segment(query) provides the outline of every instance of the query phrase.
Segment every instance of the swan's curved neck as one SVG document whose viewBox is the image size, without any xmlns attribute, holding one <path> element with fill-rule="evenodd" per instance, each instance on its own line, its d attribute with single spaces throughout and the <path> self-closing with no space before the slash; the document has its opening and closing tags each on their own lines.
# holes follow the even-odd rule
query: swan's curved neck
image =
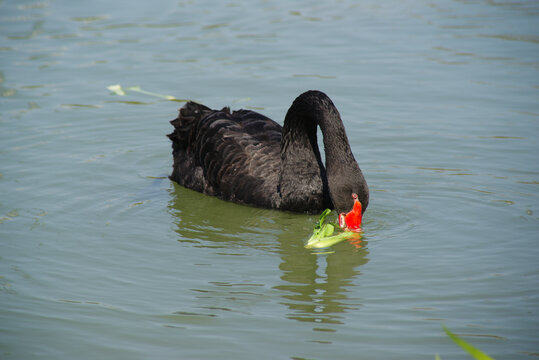
<svg viewBox="0 0 539 360">
<path fill-rule="evenodd" d="M 328 105 L 317 119 L 317 123 L 320 127 L 323 135 L 323 139 L 326 162 L 326 167 L 328 172 L 332 171 L 332 168 L 337 165 L 340 167 L 347 164 L 356 163 L 352 152 L 344 126 L 338 111 L 328 98 L 330 105 Z"/>
<path fill-rule="evenodd" d="M 324 184 L 323 190 L 333 207 L 341 211 L 350 210 L 353 204 L 352 193 L 358 194 L 360 201 L 365 209 L 368 203 L 368 188 L 364 178 L 354 157 L 339 113 L 330 98 L 326 95 L 318 91 L 308 91 L 297 98 L 292 105 L 286 116 L 283 129 L 283 138 L 281 143 L 282 171 L 295 171 L 286 164 L 294 162 L 290 159 L 297 159 L 299 153 L 315 167 Z M 316 130 L 317 124 L 321 128 L 324 143 L 326 163 L 324 168 L 321 160 L 317 142 Z"/>
<path fill-rule="evenodd" d="M 281 163 L 279 181 L 279 191 L 282 201 L 281 208 L 289 210 L 295 210 L 295 208 L 307 208 L 318 211 L 331 206 L 329 195 L 326 171 L 321 158 L 317 143 L 317 128 L 316 113 L 311 106 L 311 101 L 303 101 L 304 96 L 300 95 L 294 102 L 287 113 L 284 123 L 281 142 Z"/>
<path fill-rule="evenodd" d="M 321 92 L 315 91 L 310 91 L 301 95 L 294 102 L 287 114 L 284 125 L 283 134 L 291 132 L 294 141 L 302 140 L 303 145 L 307 143 L 306 139 L 309 139 L 309 144 L 313 148 L 315 153 L 319 153 L 317 144 L 316 125 L 320 126 L 323 136 L 323 140 L 326 159 L 326 166 L 328 170 L 335 165 L 339 165 L 355 163 L 355 161 L 339 112 L 329 97 Z"/>
</svg>

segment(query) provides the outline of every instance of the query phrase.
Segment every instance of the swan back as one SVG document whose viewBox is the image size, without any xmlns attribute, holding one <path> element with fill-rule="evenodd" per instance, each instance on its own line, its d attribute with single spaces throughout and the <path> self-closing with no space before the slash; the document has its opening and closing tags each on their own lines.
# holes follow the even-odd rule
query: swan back
<svg viewBox="0 0 539 360">
<path fill-rule="evenodd" d="M 178 118 L 171 121 L 176 130 L 168 136 L 173 142 L 173 153 L 174 161 L 171 179 L 188 188 L 230 201 L 270 208 L 274 208 L 279 200 L 276 191 L 276 186 L 279 169 L 279 146 L 281 138 L 281 126 L 265 116 L 249 110 L 240 110 L 232 112 L 227 108 L 217 111 L 193 102 L 189 102 L 180 109 Z"/>
</svg>

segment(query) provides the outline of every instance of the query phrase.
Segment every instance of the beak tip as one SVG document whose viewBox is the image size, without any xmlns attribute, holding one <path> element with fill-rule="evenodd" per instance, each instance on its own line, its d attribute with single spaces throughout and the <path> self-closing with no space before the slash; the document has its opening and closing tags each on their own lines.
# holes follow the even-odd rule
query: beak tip
<svg viewBox="0 0 539 360">
<path fill-rule="evenodd" d="M 339 214 L 339 223 L 340 227 L 346 230 L 353 231 L 361 231 L 362 215 L 362 207 L 361 203 L 358 199 L 358 195 L 352 192 L 352 196 L 354 200 L 354 204 L 352 210 L 346 214 L 344 213 Z"/>
</svg>

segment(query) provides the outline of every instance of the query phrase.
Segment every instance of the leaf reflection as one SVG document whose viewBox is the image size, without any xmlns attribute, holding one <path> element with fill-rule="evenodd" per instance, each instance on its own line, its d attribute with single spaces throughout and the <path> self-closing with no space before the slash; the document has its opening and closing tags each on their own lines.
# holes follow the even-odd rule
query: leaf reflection
<svg viewBox="0 0 539 360">
<path fill-rule="evenodd" d="M 287 283 L 274 287 L 285 292 L 283 304 L 289 307 L 292 312 L 288 314 L 288 318 L 304 322 L 332 324 L 341 324 L 343 316 L 339 315 L 349 310 L 358 310 L 360 306 L 359 299 L 349 297 L 350 286 L 352 286 L 352 280 L 360 274 L 359 267 L 368 262 L 368 251 L 364 249 L 353 249 L 349 244 L 347 249 L 321 255 L 314 255 L 304 250 L 303 244 L 299 244 L 280 238 L 281 260 L 280 268 L 282 272 L 281 279 Z"/>
</svg>

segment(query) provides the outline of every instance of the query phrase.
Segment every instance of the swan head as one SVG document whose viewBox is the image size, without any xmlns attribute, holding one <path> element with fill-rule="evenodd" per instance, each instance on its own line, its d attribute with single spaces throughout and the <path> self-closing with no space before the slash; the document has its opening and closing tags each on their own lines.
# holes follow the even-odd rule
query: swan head
<svg viewBox="0 0 539 360">
<path fill-rule="evenodd" d="M 352 196 L 354 200 L 354 204 L 352 210 L 346 214 L 344 213 L 339 214 L 339 223 L 340 227 L 346 230 L 357 232 L 361 231 L 362 213 L 362 207 L 361 203 L 358 199 L 358 195 L 353 192 Z"/>
</svg>

